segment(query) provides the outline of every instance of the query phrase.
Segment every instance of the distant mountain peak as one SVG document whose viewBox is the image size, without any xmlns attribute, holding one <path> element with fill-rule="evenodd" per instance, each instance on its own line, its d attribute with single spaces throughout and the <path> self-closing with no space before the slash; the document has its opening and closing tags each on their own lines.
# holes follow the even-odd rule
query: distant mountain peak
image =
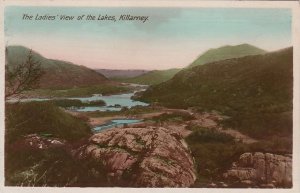
<svg viewBox="0 0 300 193">
<path fill-rule="evenodd" d="M 227 59 L 236 58 L 242 57 L 250 55 L 257 55 L 266 53 L 266 51 L 257 47 L 247 43 L 242 43 L 244 44 L 232 45 L 226 45 L 216 48 L 210 49 L 205 52 L 202 54 L 191 64 L 187 67 L 193 67 L 195 66 L 213 62 Z"/>
</svg>

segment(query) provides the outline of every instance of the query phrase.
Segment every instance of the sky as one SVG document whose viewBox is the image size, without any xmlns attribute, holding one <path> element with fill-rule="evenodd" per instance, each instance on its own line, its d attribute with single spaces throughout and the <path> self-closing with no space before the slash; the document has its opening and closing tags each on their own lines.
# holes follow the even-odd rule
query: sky
<svg viewBox="0 0 300 193">
<path fill-rule="evenodd" d="M 201 54 L 211 48 L 215 48 L 227 45 L 236 45 L 246 43 L 259 47 L 268 51 L 278 50 L 292 45 L 291 34 L 291 10 L 287 9 L 239 8 L 155 8 L 103 7 L 32 7 L 10 6 L 5 8 L 5 40 L 7 45 L 22 45 L 34 50 L 47 58 L 69 61 L 79 65 L 84 65 L 91 68 L 118 69 L 145 69 L 149 70 L 158 69 L 181 68 L 190 64 Z M 116 22 L 110 21 L 88 21 L 84 18 L 89 14 L 95 15 L 97 20 L 99 14 L 112 16 L 116 16 Z M 119 21 L 119 16 L 124 14 L 135 16 L 149 16 L 148 20 L 144 23 L 139 21 Z M 57 20 L 35 20 L 36 15 L 42 16 L 47 15 L 56 16 Z M 57 18 L 61 15 L 76 16 L 73 21 L 62 21 Z M 23 20 L 23 14 L 33 15 L 33 20 Z M 83 20 L 76 20 L 77 16 L 85 15 Z"/>
</svg>

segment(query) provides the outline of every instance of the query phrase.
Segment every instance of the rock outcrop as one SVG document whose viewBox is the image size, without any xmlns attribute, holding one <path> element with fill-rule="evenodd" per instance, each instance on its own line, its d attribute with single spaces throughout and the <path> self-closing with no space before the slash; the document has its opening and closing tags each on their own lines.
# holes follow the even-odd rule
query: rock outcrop
<svg viewBox="0 0 300 193">
<path fill-rule="evenodd" d="M 239 183 L 249 187 L 275 188 L 276 187 L 292 187 L 292 157 L 289 155 L 279 155 L 268 153 L 263 153 L 258 152 L 254 153 L 245 153 L 241 155 L 238 161 L 233 163 L 231 169 L 224 173 L 224 177 L 228 179 L 235 180 Z"/>
<path fill-rule="evenodd" d="M 196 173 L 194 167 L 193 160 L 188 149 L 187 145 L 178 132 L 173 132 L 162 127 L 149 127 L 145 128 L 134 128 L 112 129 L 93 135 L 89 140 L 89 143 L 72 152 L 76 158 L 85 162 L 91 162 L 96 163 L 95 170 L 99 173 L 106 172 L 107 180 L 116 186 L 143 187 L 188 187 L 192 185 L 196 179 Z"/>
</svg>

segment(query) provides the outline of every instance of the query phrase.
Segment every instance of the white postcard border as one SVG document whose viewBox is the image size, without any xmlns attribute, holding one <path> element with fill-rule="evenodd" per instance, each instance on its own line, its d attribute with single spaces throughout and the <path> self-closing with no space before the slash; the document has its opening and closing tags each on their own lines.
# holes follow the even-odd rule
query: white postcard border
<svg viewBox="0 0 300 193">
<path fill-rule="evenodd" d="M 188 193 L 203 192 L 213 193 L 218 192 L 270 192 L 291 192 L 296 193 L 300 192 L 300 141 L 300 118 L 299 114 L 300 110 L 300 7 L 299 2 L 291 1 L 290 2 L 286 1 L 107 1 L 101 1 L 89 0 L 83 1 L 75 0 L 71 1 L 61 0 L 50 0 L 42 1 L 36 0 L 12 1 L 4 0 L 1 2 L 0 29 L 1 29 L 0 36 L 1 47 L 0 48 L 0 62 L 1 60 L 0 75 L 1 88 L 0 95 L 0 143 L 1 141 L 0 152 L 1 157 L 0 162 L 0 193 L 15 193 L 20 192 L 29 193 L 38 193 L 42 192 L 49 193 L 73 192 L 76 193 L 87 192 L 91 193 L 102 192 L 118 193 L 123 192 L 141 192 L 145 193 L 160 192 L 170 193 L 177 192 L 186 192 Z M 225 189 L 219 188 L 215 189 L 201 188 L 71 188 L 29 187 L 5 187 L 4 184 L 4 73 L 5 56 L 4 51 L 5 47 L 4 36 L 4 7 L 9 5 L 24 6 L 54 6 L 91 7 L 95 6 L 104 7 L 222 7 L 245 8 L 291 8 L 293 13 L 292 22 L 293 52 L 294 60 L 293 66 L 294 80 L 293 119 L 293 189 Z"/>
</svg>

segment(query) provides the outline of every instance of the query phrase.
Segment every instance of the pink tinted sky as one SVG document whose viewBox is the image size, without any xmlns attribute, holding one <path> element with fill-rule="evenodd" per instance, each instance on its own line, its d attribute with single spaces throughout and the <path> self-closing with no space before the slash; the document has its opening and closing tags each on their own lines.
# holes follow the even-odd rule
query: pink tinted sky
<svg viewBox="0 0 300 193">
<path fill-rule="evenodd" d="M 93 68 L 122 69 L 158 69 L 179 68 L 187 66 L 199 55 L 208 49 L 228 45 L 247 43 L 269 51 L 291 46 L 291 14 L 289 9 L 228 9 L 220 8 L 210 9 L 206 8 L 198 9 L 187 8 L 183 9 L 174 8 L 170 9 L 156 8 L 139 8 L 124 10 L 108 8 L 67 8 L 45 7 L 12 7 L 5 10 L 5 32 L 7 44 L 12 45 L 23 45 L 36 51 L 48 58 L 68 61 Z M 69 15 L 75 15 L 87 11 L 96 14 L 100 12 L 117 16 L 125 12 L 135 15 L 149 15 L 149 21 L 144 23 L 134 22 L 80 22 L 66 22 L 56 21 L 52 22 L 22 21 L 22 12 L 31 13 L 32 15 L 46 13 L 54 15 L 63 12 Z"/>
</svg>

